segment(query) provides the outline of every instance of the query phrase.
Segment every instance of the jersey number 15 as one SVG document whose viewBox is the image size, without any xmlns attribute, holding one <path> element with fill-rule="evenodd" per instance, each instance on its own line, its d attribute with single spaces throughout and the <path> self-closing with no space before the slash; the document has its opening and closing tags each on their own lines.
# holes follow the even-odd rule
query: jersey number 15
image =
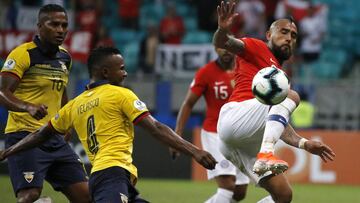
<svg viewBox="0 0 360 203">
<path fill-rule="evenodd" d="M 213 87 L 214 89 L 216 99 L 222 99 L 224 100 L 228 98 L 229 94 L 227 90 L 228 88 L 228 86 L 224 86 L 224 85 L 222 86 L 215 86 Z"/>
</svg>

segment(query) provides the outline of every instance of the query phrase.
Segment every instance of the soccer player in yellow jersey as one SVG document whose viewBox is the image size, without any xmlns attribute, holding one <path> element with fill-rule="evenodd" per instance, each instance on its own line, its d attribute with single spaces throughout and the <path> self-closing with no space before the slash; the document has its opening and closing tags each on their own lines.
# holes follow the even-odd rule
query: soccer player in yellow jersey
<svg viewBox="0 0 360 203">
<path fill-rule="evenodd" d="M 68 82 L 68 77 L 71 65 L 71 58 L 67 51 L 60 46 L 66 38 L 68 22 L 66 11 L 60 5 L 48 4 L 41 8 L 38 15 L 38 34 L 33 41 L 17 46 L 9 55 L 0 73 L 0 104 L 6 107 L 9 112 L 7 124 L 5 131 L 5 144 L 7 148 L 14 144 L 49 121 L 67 101 L 65 88 Z M 24 203 L 37 201 L 41 193 L 44 179 L 52 185 L 54 189 L 63 192 L 71 202 L 90 202 L 90 198 L 87 181 L 87 177 L 79 158 L 60 135 L 56 135 L 40 146 L 8 158 L 9 172 L 15 194 L 18 202 Z"/>
<path fill-rule="evenodd" d="M 92 51 L 88 59 L 88 65 L 91 81 L 86 90 L 80 95 L 65 105 L 56 116 L 51 119 L 49 123 L 36 132 L 31 134 L 15 145 L 0 153 L 0 160 L 10 155 L 25 149 L 36 146 L 58 133 L 64 134 L 73 127 L 77 133 L 81 142 L 84 147 L 92 165 L 89 187 L 94 202 L 148 202 L 140 197 L 134 186 L 137 178 L 137 169 L 132 163 L 132 156 L 134 133 L 134 124 L 143 128 L 160 141 L 192 157 L 203 166 L 208 169 L 213 169 L 216 164 L 215 159 L 207 152 L 199 149 L 179 136 L 167 126 L 159 122 L 151 116 L 145 104 L 129 89 L 122 87 L 122 83 L 127 74 L 125 70 L 124 60 L 117 49 L 108 47 L 100 47 Z"/>
</svg>

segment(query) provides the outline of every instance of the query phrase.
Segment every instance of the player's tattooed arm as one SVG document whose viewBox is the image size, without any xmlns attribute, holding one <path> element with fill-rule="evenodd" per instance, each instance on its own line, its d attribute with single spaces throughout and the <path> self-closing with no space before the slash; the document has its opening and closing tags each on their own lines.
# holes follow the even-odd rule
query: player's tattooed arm
<svg viewBox="0 0 360 203">
<path fill-rule="evenodd" d="M 233 20 L 234 22 L 239 14 L 235 12 L 236 2 L 230 1 L 221 1 L 220 5 L 217 8 L 218 24 L 218 28 L 216 32 L 214 33 L 213 42 L 213 43 L 217 49 L 218 48 L 226 49 L 231 52 L 235 54 L 239 54 L 238 53 L 243 51 L 244 47 L 244 43 L 242 41 L 231 36 L 230 31 L 233 24 Z"/>
<path fill-rule="evenodd" d="M 329 161 L 333 161 L 335 157 L 335 154 L 333 150 L 328 146 L 326 144 L 319 141 L 312 140 L 308 140 L 304 138 L 303 138 L 297 134 L 290 124 L 288 124 L 280 138 L 286 143 L 292 146 L 296 147 L 301 148 L 312 154 L 317 155 L 325 162 Z"/>
<path fill-rule="evenodd" d="M 281 139 L 286 143 L 289 145 L 296 147 L 298 147 L 299 141 L 300 141 L 302 137 L 298 135 L 290 124 L 288 124 L 281 136 L 280 139 Z"/>
<path fill-rule="evenodd" d="M 237 39 L 228 33 L 229 32 L 223 29 L 219 28 L 218 28 L 214 35 L 213 39 L 213 43 L 216 48 L 220 48 L 225 49 L 235 54 L 237 54 L 243 52 L 244 48 L 244 44 L 242 40 L 238 39 Z"/>
</svg>

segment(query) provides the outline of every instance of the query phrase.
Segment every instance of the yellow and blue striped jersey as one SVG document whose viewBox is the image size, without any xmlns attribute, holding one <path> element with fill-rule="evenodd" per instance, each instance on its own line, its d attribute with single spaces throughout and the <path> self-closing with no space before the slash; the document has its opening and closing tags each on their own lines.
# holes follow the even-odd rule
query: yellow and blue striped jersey
<svg viewBox="0 0 360 203">
<path fill-rule="evenodd" d="M 132 159 L 134 132 L 134 124 L 149 113 L 147 107 L 132 91 L 126 88 L 107 84 L 106 80 L 91 84 L 89 89 L 84 92 L 64 106 L 55 117 L 51 119 L 51 124 L 57 132 L 64 133 L 72 127 L 75 129 L 92 165 L 91 173 L 111 167 L 118 166 L 127 170 L 132 174 L 132 178 L 137 178 L 137 169 L 132 163 Z"/>
<path fill-rule="evenodd" d="M 64 90 L 67 85 L 69 73 L 71 65 L 71 58 L 67 51 L 60 46 L 59 49 L 55 49 L 53 55 L 48 55 L 49 51 L 46 47 L 43 47 L 38 37 L 35 37 L 34 41 L 22 44 L 14 49 L 8 56 L 1 71 L 1 74 L 8 74 L 15 77 L 20 81 L 18 86 L 14 92 L 14 94 L 18 99 L 35 104 L 44 104 L 48 106 L 48 115 L 40 120 L 36 120 L 27 112 L 15 112 L 9 111 L 8 119 L 5 133 L 8 133 L 20 131 L 34 131 L 49 121 L 58 111 L 61 107 L 61 102 Z"/>
</svg>

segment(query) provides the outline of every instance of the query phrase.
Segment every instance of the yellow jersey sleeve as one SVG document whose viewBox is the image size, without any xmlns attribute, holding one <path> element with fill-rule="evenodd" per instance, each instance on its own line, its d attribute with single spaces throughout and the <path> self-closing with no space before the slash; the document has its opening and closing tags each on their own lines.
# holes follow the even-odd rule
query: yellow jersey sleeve
<svg viewBox="0 0 360 203">
<path fill-rule="evenodd" d="M 148 112 L 148 110 L 145 103 L 140 100 L 131 90 L 128 90 L 124 93 L 127 94 L 123 96 L 124 100 L 121 104 L 122 104 L 120 108 L 121 108 L 123 112 L 128 118 L 131 122 L 133 122 L 141 115 L 147 112 Z"/>
<path fill-rule="evenodd" d="M 5 62 L 1 71 L 2 72 L 8 72 L 12 73 L 16 75 L 21 79 L 24 73 L 30 66 L 30 58 L 29 54 L 27 50 L 27 46 L 23 45 L 14 49 L 8 56 Z"/>
<path fill-rule="evenodd" d="M 50 120 L 51 124 L 56 131 L 63 134 L 67 132 L 72 126 L 73 120 L 71 112 L 72 107 L 74 103 L 74 101 L 72 100 L 69 102 L 59 110 L 59 112 Z"/>
</svg>

